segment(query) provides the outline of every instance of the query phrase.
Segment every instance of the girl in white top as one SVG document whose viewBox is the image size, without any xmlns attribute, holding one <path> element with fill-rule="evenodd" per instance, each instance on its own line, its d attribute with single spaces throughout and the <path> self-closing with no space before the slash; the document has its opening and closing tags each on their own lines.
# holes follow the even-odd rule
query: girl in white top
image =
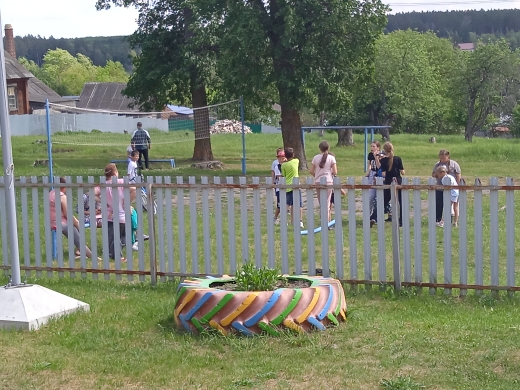
<svg viewBox="0 0 520 390">
<path fill-rule="evenodd" d="M 441 181 L 442 185 L 458 186 L 458 184 L 455 177 L 447 173 L 448 170 L 446 166 L 442 165 L 436 169 L 437 176 Z M 455 188 L 451 188 L 450 192 L 451 198 L 452 209 L 454 213 L 453 224 L 454 227 L 458 227 L 459 208 L 458 206 L 459 190 Z M 442 227 L 444 226 L 444 223 L 437 222 L 437 226 Z"/>
<path fill-rule="evenodd" d="M 337 175 L 337 166 L 335 156 L 329 152 L 329 145 L 327 141 L 322 141 L 319 145 L 320 153 L 313 158 L 310 170 L 311 175 L 314 176 L 314 180 L 315 184 L 320 184 L 321 178 L 325 178 L 328 185 L 333 185 L 333 177 Z M 330 201 L 332 194 L 332 189 L 329 189 L 327 198 L 328 220 L 329 222 L 331 219 L 331 214 Z M 318 200 L 321 204 L 320 196 L 318 190 Z"/>
</svg>

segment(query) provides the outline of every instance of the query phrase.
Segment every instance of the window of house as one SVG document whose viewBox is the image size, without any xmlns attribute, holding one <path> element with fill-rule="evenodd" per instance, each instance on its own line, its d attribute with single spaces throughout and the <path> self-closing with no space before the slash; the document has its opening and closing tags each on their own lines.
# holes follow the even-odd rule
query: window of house
<svg viewBox="0 0 520 390">
<path fill-rule="evenodd" d="M 8 102 L 8 107 L 10 111 L 17 110 L 17 100 L 16 87 L 12 86 L 8 86 L 7 88 Z"/>
</svg>

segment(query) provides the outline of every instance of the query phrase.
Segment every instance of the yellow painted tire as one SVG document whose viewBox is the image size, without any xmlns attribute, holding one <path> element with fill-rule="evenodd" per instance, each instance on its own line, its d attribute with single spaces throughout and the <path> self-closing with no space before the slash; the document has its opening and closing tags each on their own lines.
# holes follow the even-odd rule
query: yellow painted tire
<svg viewBox="0 0 520 390">
<path fill-rule="evenodd" d="M 317 329 L 322 330 L 346 320 L 346 302 L 343 287 L 338 280 L 331 278 L 303 276 L 291 276 L 286 279 L 308 281 L 311 286 L 303 288 L 282 288 L 272 291 L 229 291 L 211 287 L 215 284 L 233 283 L 235 279 L 231 277 L 196 279 L 188 279 L 181 283 L 177 291 L 174 316 L 177 326 L 191 332 L 197 332 L 214 329 L 225 335 L 238 332 L 248 336 L 265 332 L 276 336 L 280 329 L 289 329 L 299 332 L 306 332 Z"/>
</svg>

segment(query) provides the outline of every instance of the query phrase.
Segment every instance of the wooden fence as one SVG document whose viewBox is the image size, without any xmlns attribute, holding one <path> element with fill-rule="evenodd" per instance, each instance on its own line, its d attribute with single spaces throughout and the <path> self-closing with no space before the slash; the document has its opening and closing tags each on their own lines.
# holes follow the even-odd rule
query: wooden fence
<svg viewBox="0 0 520 390">
<path fill-rule="evenodd" d="M 49 195 L 52 185 L 47 178 L 22 177 L 15 183 L 21 270 L 29 276 L 74 277 L 111 278 L 157 282 L 183 276 L 234 274 L 238 266 L 251 260 L 257 266 L 277 267 L 284 274 L 300 273 L 331 275 L 351 285 L 383 285 L 427 287 L 431 289 L 444 288 L 449 294 L 453 288 L 463 295 L 468 289 L 517 291 L 515 255 L 519 240 L 515 227 L 515 191 L 520 189 L 508 177 L 504 183 L 493 177 L 485 186 L 478 179 L 471 186 L 461 181 L 459 201 L 460 212 L 459 227 L 452 227 L 450 207 L 443 207 L 444 228 L 436 225 L 436 190 L 443 190 L 444 204 L 450 205 L 450 186 L 436 186 L 434 178 L 425 180 L 404 178 L 401 186 L 368 185 L 367 178 L 358 183 L 351 176 L 344 181 L 336 177 L 333 186 L 314 185 L 311 179 L 287 187 L 283 181 L 279 186 L 281 202 L 280 224 L 276 225 L 273 220 L 276 199 L 271 178 L 206 178 L 155 177 L 137 185 L 138 196 L 134 204 L 138 214 L 137 251 L 132 249 L 131 225 L 125 224 L 126 239 L 121 248 L 126 261 L 108 259 L 106 187 L 123 187 L 125 215 L 130 216 L 130 184 L 104 184 L 104 178 L 83 180 L 66 177 L 67 214 L 84 220 L 84 194 L 88 194 L 90 209 L 95 210 L 94 187 L 101 187 L 101 229 L 80 224 L 81 254 L 76 257 L 73 241 L 51 231 L 49 212 Z M 384 202 L 377 202 L 378 223 L 371 228 L 369 194 L 371 188 L 376 188 L 377 198 L 383 200 L 383 189 L 391 189 L 394 218 L 393 223 L 384 223 Z M 0 266 L 7 275 L 10 271 L 5 203 L 5 185 L 0 178 L 0 225 L 2 262 Z M 328 187 L 334 192 L 333 217 L 337 223 L 328 230 L 326 208 L 318 206 L 317 195 L 326 203 Z M 304 209 L 294 208 L 292 225 L 285 203 L 287 189 L 293 189 L 295 202 L 302 196 Z M 402 228 L 397 217 L 397 189 L 402 193 Z M 85 256 L 85 245 L 93 249 L 93 261 Z M 156 213 L 143 211 L 143 204 L 152 211 L 154 199 L 157 205 Z M 69 236 L 74 232 L 69 217 Z M 299 227 L 300 216 L 305 229 Z M 302 229 L 311 233 L 302 236 Z M 149 241 L 144 241 L 144 235 L 149 235 Z M 154 197 L 141 196 L 146 192 Z M 341 189 L 347 192 L 341 197 Z"/>
</svg>

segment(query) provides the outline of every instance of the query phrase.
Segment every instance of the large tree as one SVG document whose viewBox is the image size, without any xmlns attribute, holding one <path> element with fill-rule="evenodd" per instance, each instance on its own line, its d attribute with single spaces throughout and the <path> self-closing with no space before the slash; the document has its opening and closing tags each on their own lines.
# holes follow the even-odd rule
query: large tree
<svg viewBox="0 0 520 390">
<path fill-rule="evenodd" d="M 191 1 L 187 0 L 157 0 L 152 2 L 140 0 L 97 0 L 97 9 L 109 9 L 112 3 L 117 6 L 134 6 L 139 10 L 138 28 L 129 38 L 131 45 L 140 47 L 142 52 L 133 59 L 134 71 L 125 90 L 125 94 L 134 98 L 144 109 L 159 109 L 172 102 L 183 104 L 190 104 L 194 107 L 195 139 L 193 160 L 212 160 L 213 156 L 210 138 L 208 104 L 206 87 L 213 80 L 216 55 L 216 46 L 211 44 L 211 31 L 199 28 L 200 24 L 193 14 Z"/>
<path fill-rule="evenodd" d="M 433 133 L 447 126 L 451 105 L 449 95 L 450 81 L 453 77 L 455 53 L 451 43 L 446 39 L 437 38 L 433 33 L 422 33 L 409 30 L 395 32 L 379 37 L 376 46 L 375 70 L 372 78 L 356 87 L 354 107 L 355 118 L 370 124 L 382 126 L 392 126 L 393 132 Z"/>
<path fill-rule="evenodd" d="M 302 0 L 298 1 L 280 0 L 194 0 L 198 5 L 195 9 L 200 16 L 198 20 L 204 20 L 204 27 L 217 32 L 219 38 L 220 56 L 216 66 L 222 78 L 224 90 L 241 94 L 261 105 L 272 105 L 272 89 L 276 91 L 281 110 L 281 123 L 284 146 L 294 148 L 301 167 L 306 168 L 306 163 L 301 128 L 300 112 L 304 108 L 312 108 L 317 112 L 334 110 L 349 104 L 350 87 L 356 75 L 356 67 L 371 67 L 374 42 L 381 33 L 386 23 L 386 6 L 379 0 L 364 1 L 350 0 Z"/>
<path fill-rule="evenodd" d="M 489 116 L 494 110 L 501 111 L 500 108 L 510 100 L 510 95 L 516 91 L 515 87 L 518 83 L 519 77 L 519 53 L 511 51 L 506 41 L 502 40 L 495 43 L 478 44 L 474 52 L 460 52 L 460 59 L 458 69 L 459 75 L 454 91 L 459 100 L 459 117 L 465 126 L 465 139 L 471 142 L 475 132 L 480 130 L 484 127 Z"/>
</svg>

